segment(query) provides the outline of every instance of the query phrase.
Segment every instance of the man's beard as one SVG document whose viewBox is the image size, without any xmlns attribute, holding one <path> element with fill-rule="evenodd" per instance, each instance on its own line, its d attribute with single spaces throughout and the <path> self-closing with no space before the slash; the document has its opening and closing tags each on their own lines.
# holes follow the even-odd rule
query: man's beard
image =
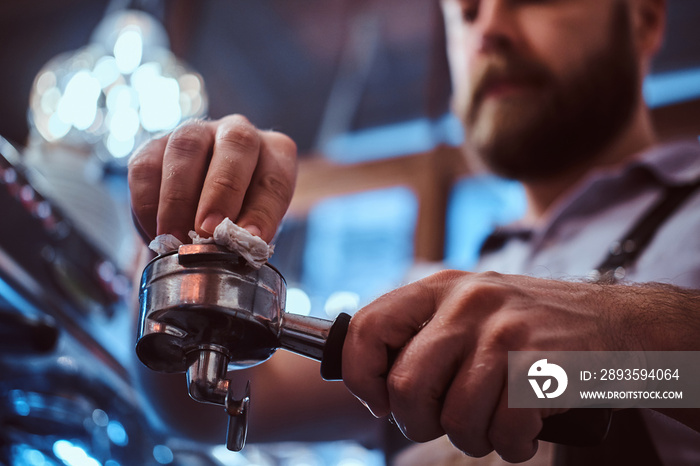
<svg viewBox="0 0 700 466">
<path fill-rule="evenodd" d="M 636 60 L 627 10 L 624 2 L 618 2 L 607 46 L 593 55 L 566 81 L 559 80 L 543 64 L 521 57 L 508 50 L 496 55 L 476 71 L 470 105 L 463 116 L 468 148 L 475 152 L 492 171 L 502 176 L 523 181 L 543 180 L 589 163 L 621 132 L 631 119 L 639 99 L 638 64 Z M 525 98 L 520 94 L 494 99 L 483 98 L 488 87 L 501 81 L 525 85 Z"/>
</svg>

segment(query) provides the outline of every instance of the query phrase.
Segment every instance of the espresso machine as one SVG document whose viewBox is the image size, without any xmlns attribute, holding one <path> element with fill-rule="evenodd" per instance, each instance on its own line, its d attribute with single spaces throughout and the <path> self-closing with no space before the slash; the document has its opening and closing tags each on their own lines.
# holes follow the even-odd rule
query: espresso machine
<svg viewBox="0 0 700 466">
<path fill-rule="evenodd" d="M 319 361 L 321 376 L 327 380 L 342 380 L 342 350 L 350 319 L 348 314 L 342 313 L 333 321 L 285 312 L 286 283 L 279 271 L 267 263 L 258 269 L 250 265 L 239 255 L 215 244 L 183 244 L 176 250 L 156 257 L 145 267 L 140 284 L 140 320 L 136 351 L 140 360 L 152 370 L 169 373 L 185 372 L 189 396 L 198 402 L 222 405 L 229 417 L 226 445 L 229 450 L 240 451 L 245 443 L 250 392 L 249 383 L 242 398 L 236 398 L 226 371 L 254 366 L 267 360 L 279 347 Z M 611 417 L 610 409 L 580 408 L 547 418 L 538 439 L 577 446 L 594 445 L 606 437 Z"/>
</svg>

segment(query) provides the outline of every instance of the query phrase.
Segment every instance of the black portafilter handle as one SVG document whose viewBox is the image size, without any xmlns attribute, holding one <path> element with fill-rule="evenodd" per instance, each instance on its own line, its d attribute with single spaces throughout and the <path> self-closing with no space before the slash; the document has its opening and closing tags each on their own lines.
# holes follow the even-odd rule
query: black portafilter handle
<svg viewBox="0 0 700 466">
<path fill-rule="evenodd" d="M 612 418 L 612 410 L 608 408 L 576 408 L 561 414 L 551 416 L 544 419 L 542 428 L 537 438 L 544 441 L 566 445 L 583 447 L 598 445 L 606 438 Z M 342 380 L 342 351 L 351 316 L 345 313 L 340 313 L 331 327 L 324 347 L 321 365 L 321 376 L 326 380 Z"/>
</svg>

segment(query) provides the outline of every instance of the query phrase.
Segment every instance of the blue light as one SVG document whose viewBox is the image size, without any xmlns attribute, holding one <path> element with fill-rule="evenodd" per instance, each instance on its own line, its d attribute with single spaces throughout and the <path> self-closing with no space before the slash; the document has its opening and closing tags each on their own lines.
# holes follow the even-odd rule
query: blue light
<svg viewBox="0 0 700 466">
<path fill-rule="evenodd" d="M 88 454 L 86 450 L 79 446 L 67 440 L 57 440 L 53 446 L 53 451 L 56 456 L 63 461 L 66 466 L 102 466 L 102 464 L 94 458 Z"/>
<path fill-rule="evenodd" d="M 308 230 L 303 261 L 302 285 L 312 298 L 321 302 L 313 308 L 322 311 L 324 302 L 334 293 L 340 289 L 357 295 L 361 304 L 401 284 L 413 262 L 414 250 L 414 234 L 418 211 L 418 202 L 414 193 L 406 187 L 395 187 L 327 199 L 318 203 L 310 212 L 308 218 Z"/>
<path fill-rule="evenodd" d="M 17 445 L 13 447 L 12 466 L 50 466 L 54 465 L 42 452 L 26 445 Z"/>
<path fill-rule="evenodd" d="M 45 456 L 40 451 L 33 449 L 27 449 L 24 453 L 23 457 L 28 465 L 37 466 L 43 466 L 47 464 Z"/>
<path fill-rule="evenodd" d="M 455 184 L 448 203 L 445 260 L 448 267 L 466 270 L 472 269 L 478 259 L 481 246 L 486 237 L 498 226 L 512 222 L 525 215 L 526 201 L 524 190 L 519 183 L 491 176 L 477 176 L 464 179 Z"/>
<path fill-rule="evenodd" d="M 21 294 L 18 292 L 9 284 L 0 277 L 0 301 L 4 300 L 13 308 L 18 310 L 26 315 L 40 314 L 36 307 Z"/>
<path fill-rule="evenodd" d="M 26 398 L 26 394 L 20 390 L 11 390 L 9 394 L 9 398 L 14 408 L 16 413 L 21 416 L 26 416 L 30 414 L 31 408 Z"/>
<path fill-rule="evenodd" d="M 109 417 L 108 416 L 103 410 L 99 409 L 95 409 L 92 414 L 92 419 L 95 424 L 100 427 L 104 427 L 108 426 L 109 421 Z"/>
<path fill-rule="evenodd" d="M 116 445 L 120 446 L 124 446 L 128 444 L 128 436 L 123 426 L 120 422 L 112 420 L 108 422 L 107 427 L 107 434 L 110 440 Z"/>
<path fill-rule="evenodd" d="M 172 451 L 167 446 L 163 445 L 156 445 L 153 450 L 153 455 L 156 461 L 161 464 L 169 464 L 173 461 L 174 457 Z"/>
<path fill-rule="evenodd" d="M 652 108 L 695 99 L 700 97 L 700 68 L 689 69 L 662 73 L 658 73 L 650 75 L 645 79 L 643 89 L 645 100 L 648 106 Z"/>
<path fill-rule="evenodd" d="M 460 145 L 463 139 L 462 125 L 454 115 L 448 114 L 436 120 L 421 118 L 364 130 L 339 135 L 329 140 L 320 150 L 329 158 L 342 163 L 356 163 L 364 161 L 386 158 L 429 151 L 441 144 L 453 145 Z"/>
</svg>

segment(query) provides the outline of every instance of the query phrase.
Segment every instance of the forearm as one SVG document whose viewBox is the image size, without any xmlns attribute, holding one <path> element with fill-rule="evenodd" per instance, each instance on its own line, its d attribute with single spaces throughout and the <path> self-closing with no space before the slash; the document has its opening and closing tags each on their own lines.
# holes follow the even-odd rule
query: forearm
<svg viewBox="0 0 700 466">
<path fill-rule="evenodd" d="M 700 291 L 675 287 L 670 285 L 655 283 L 616 286 L 620 298 L 626 302 L 622 305 L 632 307 L 631 312 L 638 311 L 638 317 L 630 322 L 629 329 L 638 335 L 644 350 L 651 351 L 700 351 Z M 700 410 L 689 408 L 660 408 L 654 410 L 672 418 L 695 430 L 700 432 Z"/>
<path fill-rule="evenodd" d="M 614 321 L 616 313 L 624 317 L 616 323 L 617 331 L 623 341 L 638 347 L 620 348 L 622 350 L 669 351 L 700 351 L 700 291 L 682 288 L 660 283 L 649 283 L 647 284 L 611 285 L 607 294 L 612 297 L 606 314 Z"/>
</svg>

